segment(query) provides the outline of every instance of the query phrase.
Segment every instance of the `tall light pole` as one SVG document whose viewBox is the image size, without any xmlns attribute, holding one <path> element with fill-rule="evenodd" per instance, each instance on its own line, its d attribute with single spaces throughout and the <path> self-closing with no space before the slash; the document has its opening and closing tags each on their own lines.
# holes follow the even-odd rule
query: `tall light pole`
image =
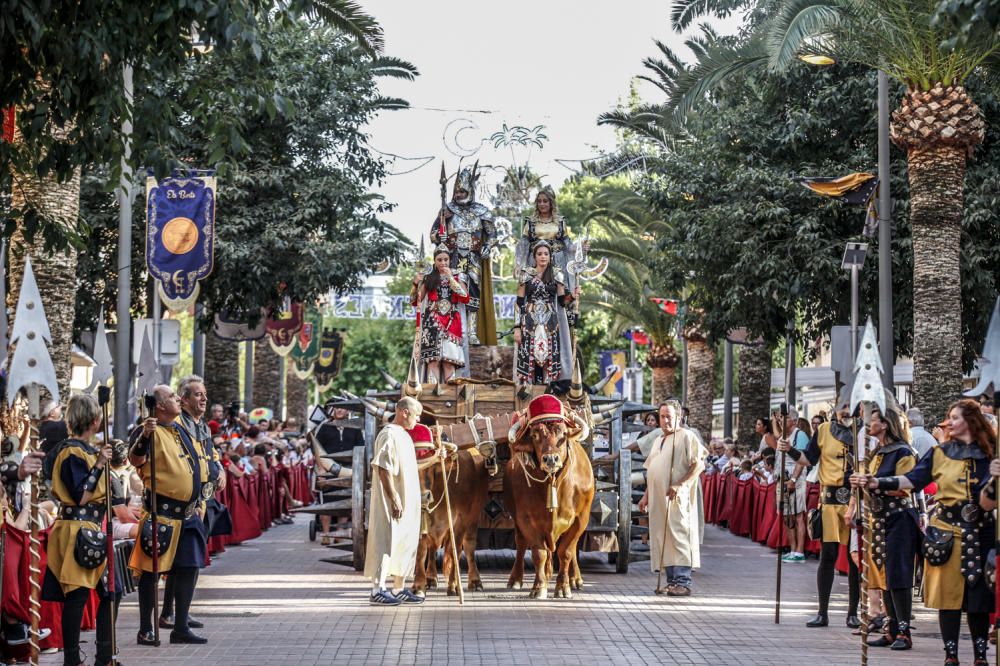
<svg viewBox="0 0 1000 666">
<path fill-rule="evenodd" d="M 129 423 L 129 390 L 131 382 L 131 360 L 130 355 L 131 321 L 130 317 L 132 200 L 133 196 L 131 168 L 129 162 L 131 155 L 132 120 L 130 116 L 133 105 L 133 67 L 126 63 L 123 73 L 124 92 L 128 114 L 122 124 L 123 155 L 121 162 L 121 175 L 117 194 L 119 206 L 119 244 L 117 262 L 118 273 L 117 278 L 118 297 L 117 302 L 117 328 L 115 344 L 114 387 L 115 391 L 114 408 L 114 437 L 127 440 Z"/>
<path fill-rule="evenodd" d="M 878 276 L 879 290 L 879 342 L 883 371 L 882 381 L 885 387 L 891 391 L 894 387 L 894 365 L 895 359 L 894 344 L 892 291 L 891 216 L 890 159 L 888 77 L 885 71 L 879 70 L 878 75 L 878 167 L 879 188 L 878 203 L 879 272 Z"/>
</svg>

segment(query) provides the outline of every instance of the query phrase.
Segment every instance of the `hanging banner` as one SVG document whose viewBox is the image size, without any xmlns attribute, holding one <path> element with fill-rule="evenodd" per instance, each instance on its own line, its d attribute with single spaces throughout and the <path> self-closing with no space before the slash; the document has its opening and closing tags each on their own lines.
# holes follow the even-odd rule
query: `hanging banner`
<svg viewBox="0 0 1000 666">
<path fill-rule="evenodd" d="M 270 311 L 265 323 L 268 338 L 272 348 L 278 356 L 286 356 L 298 342 L 298 334 L 304 324 L 304 307 L 302 303 L 293 303 L 287 300 L 280 308 L 274 308 Z"/>
<path fill-rule="evenodd" d="M 344 341 L 343 336 L 339 331 L 324 328 L 320 341 L 319 354 L 314 364 L 313 373 L 319 392 L 323 392 L 329 389 L 335 379 L 339 375 L 342 365 Z"/>
<path fill-rule="evenodd" d="M 602 379 L 611 373 L 613 378 L 602 388 L 602 393 L 609 397 L 616 393 L 623 394 L 623 374 L 622 369 L 626 367 L 627 363 L 627 358 L 624 350 L 608 350 L 600 352 L 599 356 L 600 368 L 600 376 Z"/>
<path fill-rule="evenodd" d="M 226 311 L 216 314 L 213 326 L 213 333 L 220 339 L 239 342 L 262 339 L 266 334 L 265 322 L 266 314 L 262 308 L 256 327 L 250 327 L 246 317 L 235 316 Z"/>
<path fill-rule="evenodd" d="M 309 309 L 305 316 L 305 320 L 297 336 L 297 343 L 289 353 L 292 369 L 296 376 L 301 380 L 305 380 L 312 376 L 315 362 L 319 356 L 320 344 L 320 334 L 322 318 L 318 312 Z"/>
<path fill-rule="evenodd" d="M 410 295 L 389 295 L 349 294 L 335 297 L 330 315 L 337 318 L 404 320 L 416 320 L 416 312 L 410 304 Z M 509 320 L 514 318 L 516 310 L 516 295 L 494 295 L 494 305 L 497 318 Z"/>
<path fill-rule="evenodd" d="M 175 313 L 187 310 L 196 299 L 199 289 L 198 282 L 212 273 L 214 260 L 215 205 L 216 179 L 213 172 L 197 176 L 173 176 L 158 182 L 152 175 L 146 181 L 147 208 L 146 253 L 147 268 L 154 279 L 161 297 L 167 308 Z"/>
</svg>

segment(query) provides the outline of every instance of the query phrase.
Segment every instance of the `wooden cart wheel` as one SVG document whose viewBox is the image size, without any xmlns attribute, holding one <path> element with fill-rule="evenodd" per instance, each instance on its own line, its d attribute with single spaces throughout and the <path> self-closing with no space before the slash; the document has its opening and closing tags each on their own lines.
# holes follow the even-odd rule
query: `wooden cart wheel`
<svg viewBox="0 0 1000 666">
<path fill-rule="evenodd" d="M 355 570 L 360 572 L 364 570 L 365 564 L 366 533 L 365 524 L 366 515 L 365 496 L 365 491 L 367 471 L 367 464 L 366 447 L 358 446 L 353 448 L 352 467 L 352 533 L 353 563 Z"/>
</svg>

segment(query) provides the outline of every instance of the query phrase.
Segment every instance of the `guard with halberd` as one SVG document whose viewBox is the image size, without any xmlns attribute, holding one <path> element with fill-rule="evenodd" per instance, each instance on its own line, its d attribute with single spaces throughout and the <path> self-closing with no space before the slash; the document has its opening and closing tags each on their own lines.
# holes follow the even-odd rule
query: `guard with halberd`
<svg viewBox="0 0 1000 666">
<path fill-rule="evenodd" d="M 202 457 L 199 445 L 176 420 L 181 414 L 180 398 L 167 385 L 158 385 L 153 392 L 156 402 L 154 415 L 145 419 L 141 428 L 133 431 L 130 460 L 142 477 L 144 488 L 144 504 L 137 546 L 133 551 L 129 566 L 140 574 L 139 585 L 140 627 L 136 642 L 141 645 L 158 645 L 153 628 L 153 614 L 157 591 L 157 577 L 154 573 L 154 539 L 150 512 L 154 501 L 157 514 L 156 537 L 157 573 L 171 573 L 174 578 L 174 591 L 176 602 L 176 618 L 170 637 L 170 643 L 203 644 L 208 640 L 193 633 L 189 626 L 189 612 L 198 571 L 205 566 L 207 547 L 207 534 L 203 519 L 209 486 L 202 482 Z M 155 498 L 152 492 L 151 454 L 155 456 Z"/>
<path fill-rule="evenodd" d="M 478 162 L 472 168 L 466 167 L 460 170 L 456 178 L 451 202 L 442 202 L 442 208 L 432 224 L 430 237 L 435 247 L 442 242 L 449 249 L 451 269 L 462 283 L 468 285 L 469 299 L 467 306 L 468 316 L 468 344 L 496 345 L 496 324 L 492 289 L 491 252 L 497 241 L 493 214 L 487 207 L 475 200 L 475 188 L 479 177 Z"/>
</svg>

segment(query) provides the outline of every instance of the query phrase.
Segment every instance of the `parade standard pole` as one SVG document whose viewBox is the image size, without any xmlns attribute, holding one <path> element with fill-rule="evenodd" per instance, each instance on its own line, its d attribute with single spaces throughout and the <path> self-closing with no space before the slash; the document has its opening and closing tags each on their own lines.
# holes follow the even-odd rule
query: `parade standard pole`
<svg viewBox="0 0 1000 666">
<path fill-rule="evenodd" d="M 154 580 L 153 599 L 153 614 L 154 646 L 159 647 L 160 643 L 159 624 L 158 620 L 159 614 L 158 591 L 159 577 L 159 556 L 157 494 L 155 442 L 155 431 L 149 442 L 150 484 L 150 497 L 151 495 L 149 518 L 151 526 L 152 572 Z M 144 401 L 148 417 L 155 415 L 156 403 L 155 395 L 144 395 Z"/>
<path fill-rule="evenodd" d="M 439 424 L 436 428 L 436 442 L 440 459 L 440 465 L 443 483 L 443 492 L 447 515 L 450 548 L 454 564 L 454 570 L 457 583 L 458 600 L 460 605 L 464 605 L 464 594 L 462 584 L 459 559 L 454 531 L 454 527 L 453 518 L 448 487 L 448 476 L 445 461 L 445 449 L 441 437 L 442 428 Z"/>
<path fill-rule="evenodd" d="M 780 536 L 776 551 L 776 578 L 775 601 L 775 624 L 780 624 L 780 607 L 783 547 L 784 537 L 787 533 L 785 522 L 786 482 L 785 470 L 786 460 L 786 454 L 783 450 L 780 455 L 779 482 L 778 530 Z M 784 439 L 785 421 L 788 411 L 787 403 L 782 403 L 780 408 L 779 423 L 772 423 L 772 431 L 776 438 Z"/>
<path fill-rule="evenodd" d="M 117 656 L 118 651 L 115 625 L 116 621 L 115 599 L 116 591 L 114 541 L 113 532 L 112 478 L 110 460 L 105 462 L 104 473 L 106 486 L 105 493 L 107 568 L 107 581 L 106 590 L 109 596 L 111 621 L 111 657 L 110 666 L 114 666 L 118 663 Z M 110 386 L 98 386 L 98 402 L 102 409 L 103 415 L 103 444 L 107 445 L 111 443 L 109 425 L 109 405 L 111 394 Z"/>
<path fill-rule="evenodd" d="M 879 338 L 881 359 L 883 367 L 883 385 L 892 392 L 894 385 L 894 365 L 895 361 L 893 319 L 891 234 L 890 139 L 889 99 L 888 90 L 889 86 L 887 73 L 883 70 L 878 71 L 878 166 L 879 188 L 878 201 L 879 267 L 878 277 L 879 289 Z"/>
<path fill-rule="evenodd" d="M 45 316 L 43 304 L 33 273 L 30 257 L 26 256 L 24 270 L 10 342 L 15 345 L 10 365 L 6 390 L 7 406 L 12 406 L 23 388 L 27 396 L 30 418 L 29 455 L 34 455 L 38 449 L 38 430 L 42 386 L 57 402 L 59 398 L 58 384 L 52 359 L 48 351 L 47 343 L 51 343 L 52 336 Z M 39 473 L 30 476 L 29 587 L 29 611 L 31 632 L 29 637 L 30 665 L 38 666 L 39 660 L 40 592 L 41 588 L 39 502 Z"/>
</svg>

